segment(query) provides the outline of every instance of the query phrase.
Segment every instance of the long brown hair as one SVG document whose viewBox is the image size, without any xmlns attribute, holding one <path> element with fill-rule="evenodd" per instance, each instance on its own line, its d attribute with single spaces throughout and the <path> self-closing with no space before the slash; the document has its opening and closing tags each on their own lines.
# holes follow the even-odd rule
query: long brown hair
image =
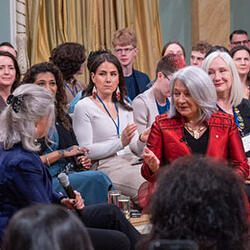
<svg viewBox="0 0 250 250">
<path fill-rule="evenodd" d="M 97 74 L 96 73 L 98 68 L 102 63 L 107 62 L 111 63 L 117 68 L 119 76 L 119 86 L 118 84 L 120 91 L 120 100 L 117 99 L 116 95 L 116 91 L 113 92 L 112 99 L 113 102 L 117 102 L 121 104 L 124 108 L 130 111 L 132 110 L 132 106 L 131 108 L 128 104 L 126 104 L 125 100 L 127 93 L 125 82 L 121 65 L 118 59 L 112 54 L 108 52 L 109 53 L 104 53 L 97 56 L 91 66 L 90 70 L 89 83 L 85 93 L 85 96 L 90 96 L 92 95 L 92 91 L 94 87 L 95 86 L 93 81 L 92 80 L 91 73 Z"/>
</svg>

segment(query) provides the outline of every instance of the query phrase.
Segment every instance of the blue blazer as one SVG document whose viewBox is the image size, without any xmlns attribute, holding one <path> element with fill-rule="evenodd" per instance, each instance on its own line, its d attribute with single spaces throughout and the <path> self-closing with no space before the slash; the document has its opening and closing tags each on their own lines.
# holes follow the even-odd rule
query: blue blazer
<svg viewBox="0 0 250 250">
<path fill-rule="evenodd" d="M 150 80 L 148 76 L 144 73 L 140 71 L 134 70 L 133 68 L 133 73 L 136 79 L 137 84 L 139 89 L 139 92 L 142 93 L 146 90 L 148 89 L 147 86 L 149 84 Z"/>
<path fill-rule="evenodd" d="M 38 154 L 23 149 L 19 143 L 10 150 L 4 150 L 0 145 L 0 245 L 1 245 L 3 234 L 8 222 L 14 213 L 23 208 L 38 203 L 59 203 L 62 195 L 52 191 L 51 177 L 46 167 L 42 162 Z"/>
</svg>

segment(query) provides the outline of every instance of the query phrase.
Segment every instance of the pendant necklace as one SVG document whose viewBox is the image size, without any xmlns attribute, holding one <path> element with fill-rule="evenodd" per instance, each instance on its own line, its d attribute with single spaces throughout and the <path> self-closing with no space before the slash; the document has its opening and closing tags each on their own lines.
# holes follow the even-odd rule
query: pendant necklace
<svg viewBox="0 0 250 250">
<path fill-rule="evenodd" d="M 185 128 L 190 132 L 194 135 L 193 136 L 195 139 L 199 139 L 200 137 L 201 132 L 207 127 L 203 126 L 197 129 L 193 129 L 186 124 L 185 123 Z"/>
</svg>

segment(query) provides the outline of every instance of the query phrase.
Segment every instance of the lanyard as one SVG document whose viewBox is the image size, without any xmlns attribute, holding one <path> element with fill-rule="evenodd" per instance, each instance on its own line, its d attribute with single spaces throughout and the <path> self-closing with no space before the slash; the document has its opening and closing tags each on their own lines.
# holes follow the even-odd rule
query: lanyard
<svg viewBox="0 0 250 250">
<path fill-rule="evenodd" d="M 243 135 L 244 137 L 244 131 L 243 133 L 244 126 L 244 122 L 242 117 L 240 113 L 238 108 L 237 107 L 233 107 L 234 118 L 237 125 L 239 131 L 242 137 Z"/>
<path fill-rule="evenodd" d="M 115 103 L 114 102 L 117 113 L 117 125 L 116 123 L 112 117 L 106 106 L 98 95 L 98 93 L 96 96 L 102 104 L 107 113 L 112 120 L 115 125 L 117 131 L 117 135 L 119 139 L 120 138 L 119 131 L 120 124 L 119 119 L 119 115 L 118 108 L 116 102 Z"/>
<path fill-rule="evenodd" d="M 67 84 L 69 83 L 64 82 L 65 87 L 70 91 L 73 97 L 75 97 L 75 95 L 73 89 L 71 89 L 69 85 Z M 75 92 L 78 93 L 78 90 L 75 84 Z"/>
</svg>

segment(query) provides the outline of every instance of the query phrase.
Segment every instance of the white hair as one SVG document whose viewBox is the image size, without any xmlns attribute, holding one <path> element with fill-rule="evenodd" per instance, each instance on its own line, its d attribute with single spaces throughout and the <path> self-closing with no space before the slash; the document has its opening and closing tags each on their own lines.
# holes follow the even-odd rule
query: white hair
<svg viewBox="0 0 250 250">
<path fill-rule="evenodd" d="M 232 106 L 236 106 L 240 104 L 243 98 L 243 89 L 237 69 L 234 62 L 232 58 L 228 53 L 220 51 L 216 51 L 210 54 L 203 60 L 202 67 L 207 73 L 209 70 L 210 65 L 214 59 L 218 57 L 222 58 L 222 59 L 230 69 L 231 70 L 232 78 L 232 85 L 229 98 L 229 101 Z"/>
<path fill-rule="evenodd" d="M 202 122 L 209 119 L 213 113 L 217 110 L 216 102 L 217 100 L 217 96 L 215 86 L 206 72 L 200 68 L 195 66 L 188 66 L 176 72 L 172 77 L 170 82 L 171 100 L 170 113 L 170 117 L 175 116 L 177 111 L 174 105 L 174 87 L 176 80 L 180 80 L 187 88 L 189 92 L 195 103 L 199 106 L 200 110 L 200 116 L 197 122 Z"/>
<path fill-rule="evenodd" d="M 23 96 L 20 106 L 20 110 L 17 112 L 13 110 L 15 109 L 11 103 L 5 108 L 0 117 L 1 123 L 0 138 L 0 142 L 5 150 L 12 148 L 16 143 L 21 143 L 24 149 L 31 151 L 37 151 L 40 149 L 40 145 L 35 142 L 37 134 L 35 126 L 35 122 L 39 122 L 43 118 L 47 116 L 49 117 L 49 121 L 48 128 L 54 119 L 54 98 L 50 92 L 46 89 L 41 87 L 34 84 L 25 84 L 20 86 L 12 93 L 14 97 Z"/>
</svg>

